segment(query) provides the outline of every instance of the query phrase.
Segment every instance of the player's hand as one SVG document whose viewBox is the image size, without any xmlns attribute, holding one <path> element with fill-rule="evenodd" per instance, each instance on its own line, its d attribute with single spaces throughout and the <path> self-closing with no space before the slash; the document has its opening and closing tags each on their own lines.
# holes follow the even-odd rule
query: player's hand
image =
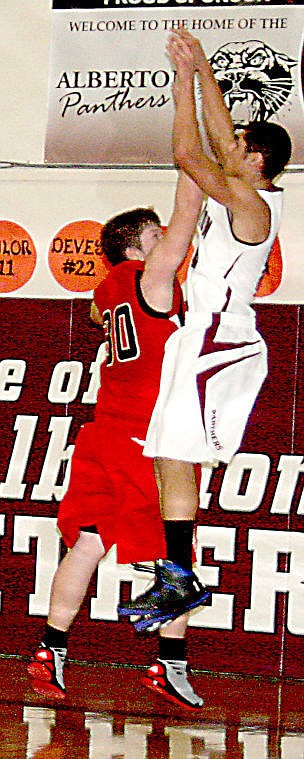
<svg viewBox="0 0 304 759">
<path fill-rule="evenodd" d="M 172 33 L 171 37 L 175 39 L 175 40 L 179 39 L 183 44 L 184 52 L 186 47 L 191 55 L 194 67 L 195 68 L 199 68 L 200 63 L 204 55 L 200 41 L 195 37 L 187 30 L 182 27 Z"/>
<path fill-rule="evenodd" d="M 168 39 L 167 50 L 172 63 L 176 70 L 178 79 L 180 83 L 188 80 L 192 81 L 194 74 L 194 62 L 192 52 L 183 38 L 177 32 L 173 32 Z M 178 88 L 178 84 L 177 87 L 175 85 L 175 90 Z"/>
</svg>

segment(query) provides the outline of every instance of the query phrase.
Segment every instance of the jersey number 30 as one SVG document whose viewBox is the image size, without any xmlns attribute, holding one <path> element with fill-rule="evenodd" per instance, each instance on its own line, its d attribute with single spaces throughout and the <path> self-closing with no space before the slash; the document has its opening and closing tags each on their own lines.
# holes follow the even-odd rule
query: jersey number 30
<svg viewBox="0 0 304 759">
<path fill-rule="evenodd" d="M 108 344 L 108 351 L 107 366 L 113 365 L 115 359 L 120 362 L 134 360 L 139 356 L 140 352 L 136 330 L 131 307 L 129 303 L 123 303 L 116 307 L 112 315 L 110 310 L 106 310 L 103 314 L 103 327 L 106 340 Z"/>
</svg>

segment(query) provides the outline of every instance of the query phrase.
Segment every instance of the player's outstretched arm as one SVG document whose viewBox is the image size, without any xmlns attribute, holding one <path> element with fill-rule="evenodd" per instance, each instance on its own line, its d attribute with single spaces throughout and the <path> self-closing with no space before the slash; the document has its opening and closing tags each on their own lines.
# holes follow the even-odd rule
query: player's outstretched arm
<svg viewBox="0 0 304 759">
<path fill-rule="evenodd" d="M 229 137 L 223 157 L 223 166 L 215 160 L 211 160 L 204 150 L 201 139 L 197 118 L 194 91 L 194 74 L 196 69 L 198 54 L 194 54 L 192 47 L 185 40 L 181 33 L 172 35 L 169 40 L 168 49 L 173 65 L 177 71 L 174 90 L 175 112 L 173 127 L 173 144 L 175 160 L 182 168 L 201 188 L 206 195 L 210 196 L 229 209 L 232 214 L 235 233 L 242 239 L 254 243 L 266 239 L 269 228 L 269 210 L 267 205 L 250 182 L 237 175 L 244 148 L 241 142 L 231 138 L 230 126 L 231 122 L 229 114 L 226 133 Z M 210 96 L 210 106 L 217 103 L 217 94 L 213 100 Z M 254 160 L 253 156 L 248 158 L 248 162 Z M 224 122 L 226 109 L 224 106 Z M 221 95 L 220 102 L 224 102 Z"/>
<path fill-rule="evenodd" d="M 194 90 L 194 76 L 195 66 L 193 52 L 180 35 L 174 34 L 169 38 L 168 50 L 172 63 L 176 70 L 176 77 L 174 87 L 175 112 L 173 127 L 173 149 L 176 162 L 200 186 L 204 193 L 213 197 L 221 203 L 230 208 L 235 204 L 231 192 L 231 188 L 225 173 L 218 163 L 210 158 L 203 149 L 197 118 Z"/>
<path fill-rule="evenodd" d="M 199 78 L 202 101 L 202 118 L 210 146 L 220 163 L 227 151 L 231 151 L 235 139 L 234 134 L 234 127 L 230 113 L 226 105 L 221 91 L 205 53 L 199 40 L 192 35 L 185 29 L 180 29 L 179 31 L 171 35 L 171 46 L 186 45 L 193 58 L 193 64 Z"/>
<path fill-rule="evenodd" d="M 174 209 L 165 234 L 156 245 L 146 260 L 145 267 L 141 282 L 142 292 L 147 303 L 153 308 L 160 311 L 169 311 L 172 304 L 173 284 L 176 271 L 186 254 L 195 232 L 201 209 L 203 194 L 198 185 L 185 172 L 181 171 L 179 173 L 175 195 Z"/>
</svg>

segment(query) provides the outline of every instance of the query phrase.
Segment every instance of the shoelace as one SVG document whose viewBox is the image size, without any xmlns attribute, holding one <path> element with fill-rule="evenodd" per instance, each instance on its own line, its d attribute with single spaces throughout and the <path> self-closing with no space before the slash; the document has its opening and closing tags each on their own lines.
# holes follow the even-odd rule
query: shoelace
<svg viewBox="0 0 304 759">
<path fill-rule="evenodd" d="M 137 571 L 144 572 L 151 574 L 153 574 L 156 572 L 155 571 L 154 567 L 151 567 L 147 565 L 135 562 L 130 565 Z"/>
</svg>

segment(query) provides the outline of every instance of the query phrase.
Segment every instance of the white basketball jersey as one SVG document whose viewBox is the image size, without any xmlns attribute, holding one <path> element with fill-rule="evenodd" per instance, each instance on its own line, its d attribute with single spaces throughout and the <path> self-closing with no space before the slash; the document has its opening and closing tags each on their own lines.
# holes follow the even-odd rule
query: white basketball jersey
<svg viewBox="0 0 304 759">
<path fill-rule="evenodd" d="M 242 242 L 235 237 L 232 230 L 228 209 L 213 199 L 208 198 L 201 217 L 199 235 L 199 246 L 192 259 L 188 272 L 186 287 L 186 298 L 190 312 L 202 312 L 209 311 L 217 314 L 223 310 L 234 313 L 241 313 L 245 314 L 252 311 L 250 304 L 254 297 L 258 283 L 266 266 L 268 256 L 279 229 L 282 211 L 283 191 L 279 190 L 271 192 L 267 190 L 257 190 L 261 196 L 270 207 L 271 215 L 271 225 L 268 237 L 265 241 L 259 244 L 250 244 Z"/>
</svg>

